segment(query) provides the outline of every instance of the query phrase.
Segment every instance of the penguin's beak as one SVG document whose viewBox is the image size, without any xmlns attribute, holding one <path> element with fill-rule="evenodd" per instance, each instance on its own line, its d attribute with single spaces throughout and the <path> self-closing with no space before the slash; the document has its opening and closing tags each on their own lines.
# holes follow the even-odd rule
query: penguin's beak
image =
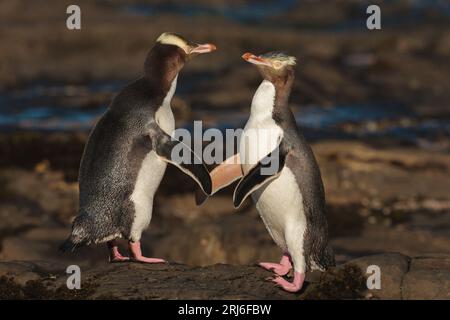
<svg viewBox="0 0 450 320">
<path fill-rule="evenodd" d="M 246 53 L 242 55 L 242 58 L 248 62 L 253 64 L 258 65 L 271 66 L 271 63 L 265 59 L 255 55 L 251 53 Z"/>
<path fill-rule="evenodd" d="M 216 50 L 217 49 L 215 45 L 210 43 L 205 43 L 207 44 L 197 44 L 192 47 L 191 47 L 189 54 L 197 54 L 208 53 Z"/>
</svg>

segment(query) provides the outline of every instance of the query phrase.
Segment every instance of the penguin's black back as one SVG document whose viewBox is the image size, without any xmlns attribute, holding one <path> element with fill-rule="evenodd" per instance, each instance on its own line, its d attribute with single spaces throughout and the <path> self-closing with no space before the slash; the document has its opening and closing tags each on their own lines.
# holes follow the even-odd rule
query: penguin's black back
<svg viewBox="0 0 450 320">
<path fill-rule="evenodd" d="M 79 175 L 80 194 L 79 199 L 79 214 L 74 223 L 71 237 L 68 241 L 78 245 L 104 241 L 106 237 L 116 236 L 127 237 L 131 227 L 134 211 L 133 205 L 129 199 L 134 187 L 138 172 L 145 155 L 152 150 L 151 140 L 148 134 L 148 124 L 154 121 L 155 112 L 165 98 L 150 88 L 143 77 L 124 88 L 113 100 L 107 111 L 98 122 L 92 131 L 85 147 L 80 166 Z"/>
<path fill-rule="evenodd" d="M 320 171 L 316 160 L 312 150 L 297 126 L 295 119 L 290 109 L 287 107 L 275 109 L 273 116 L 278 125 L 284 130 L 283 141 L 291 151 L 286 158 L 286 165 L 293 173 L 302 195 L 304 210 L 307 221 L 307 226 L 304 238 L 304 251 L 307 267 L 310 268 L 314 264 L 324 269 L 335 264 L 333 251 L 328 244 L 328 228 L 326 216 L 324 189 Z"/>
<path fill-rule="evenodd" d="M 134 216 L 134 206 L 130 199 L 143 159 L 152 149 L 152 142 L 150 136 L 150 130 L 155 122 L 155 113 L 162 104 L 176 77 L 186 61 L 186 52 L 177 45 L 165 44 L 157 41 L 147 55 L 144 65 L 144 76 L 124 88 L 113 100 L 108 109 L 91 132 L 82 157 L 79 174 L 80 195 L 79 200 L 79 214 L 73 224 L 71 236 L 60 248 L 63 250 L 94 242 L 102 242 L 119 237 L 129 237 Z"/>
</svg>

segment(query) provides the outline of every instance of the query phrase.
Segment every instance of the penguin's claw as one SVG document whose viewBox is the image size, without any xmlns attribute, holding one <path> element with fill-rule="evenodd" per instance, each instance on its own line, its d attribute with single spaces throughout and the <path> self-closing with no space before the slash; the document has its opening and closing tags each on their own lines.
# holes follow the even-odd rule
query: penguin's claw
<svg viewBox="0 0 450 320">
<path fill-rule="evenodd" d="M 289 265 L 284 265 L 276 263 L 262 262 L 258 264 L 259 266 L 276 274 L 276 275 L 283 276 L 284 276 L 288 274 L 292 267 Z"/>
<path fill-rule="evenodd" d="M 109 261 L 110 263 L 125 262 L 130 260 L 130 258 L 128 257 L 122 256 L 119 250 L 116 240 L 112 240 L 107 242 L 107 245 L 109 249 L 110 253 L 109 257 Z"/>
<path fill-rule="evenodd" d="M 110 257 L 109 262 L 111 263 L 115 263 L 126 262 L 130 261 L 130 258 L 129 257 L 125 257 L 120 255 L 121 256 L 118 256 Z"/>
<path fill-rule="evenodd" d="M 280 287 L 286 291 L 291 292 L 297 292 L 302 288 L 294 284 L 289 282 L 283 278 L 281 277 L 277 277 L 271 280 L 275 283 L 277 287 Z"/>
<path fill-rule="evenodd" d="M 305 273 L 295 272 L 294 277 L 294 279 L 292 283 L 286 280 L 282 277 L 281 276 L 277 276 L 270 281 L 275 282 L 276 286 L 280 287 L 285 291 L 294 293 L 300 291 L 303 285 L 305 277 Z"/>
</svg>

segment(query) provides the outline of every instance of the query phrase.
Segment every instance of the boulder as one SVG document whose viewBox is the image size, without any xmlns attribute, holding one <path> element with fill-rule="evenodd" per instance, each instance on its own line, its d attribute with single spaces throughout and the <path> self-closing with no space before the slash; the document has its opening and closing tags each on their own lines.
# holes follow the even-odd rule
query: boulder
<svg viewBox="0 0 450 320">
<path fill-rule="evenodd" d="M 366 274 L 369 266 L 374 265 L 380 267 L 381 277 L 381 288 L 377 289 L 367 290 L 369 295 L 370 296 L 381 299 L 402 299 L 402 283 L 403 277 L 408 270 L 409 262 L 410 258 L 404 255 L 396 253 L 388 253 L 384 254 L 372 255 L 353 260 L 348 263 L 354 264 L 361 268 L 362 272 L 368 276 L 372 273 Z"/>
<path fill-rule="evenodd" d="M 403 299 L 450 299 L 450 255 L 446 255 L 442 254 L 438 255 L 433 255 L 429 255 L 419 256 L 412 260 L 409 272 L 405 276 L 403 282 Z"/>
</svg>

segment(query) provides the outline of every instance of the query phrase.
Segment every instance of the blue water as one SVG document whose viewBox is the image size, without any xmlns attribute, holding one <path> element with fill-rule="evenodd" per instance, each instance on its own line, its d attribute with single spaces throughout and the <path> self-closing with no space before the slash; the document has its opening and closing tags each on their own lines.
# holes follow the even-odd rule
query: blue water
<svg viewBox="0 0 450 320">
<path fill-rule="evenodd" d="M 328 108 L 319 106 L 304 106 L 295 115 L 298 123 L 309 139 L 368 138 L 387 138 L 409 143 L 416 144 L 424 140 L 432 142 L 443 137 L 450 138 L 450 119 L 446 118 L 432 119 L 421 119 L 409 109 L 398 105 L 380 104 L 365 104 L 361 105 L 340 105 Z M 84 107 L 75 103 L 79 97 L 85 98 L 99 93 L 111 96 L 123 86 L 124 82 L 96 82 L 86 86 L 72 86 L 45 84 L 32 84 L 23 88 L 0 93 L 0 127 L 2 131 L 9 130 L 79 131 L 89 131 L 106 109 L 107 105 L 100 105 L 96 107 Z M 248 117 L 247 111 L 231 110 L 214 110 L 209 109 L 193 109 L 194 119 L 201 119 L 207 115 L 209 119 L 214 119 L 213 123 L 207 124 L 203 128 L 214 127 L 223 130 L 229 128 L 243 128 Z M 366 124 L 383 122 L 387 120 L 391 121 L 391 124 L 377 127 L 375 130 Z M 395 119 L 404 119 L 406 114 L 411 120 L 409 125 L 401 125 Z M 357 129 L 350 131 L 344 128 L 347 124 L 355 125 Z M 182 123 L 178 122 L 179 126 L 191 128 L 192 123 Z M 74 98 L 70 106 L 65 102 L 61 102 L 61 97 L 70 102 L 70 98 Z M 177 94 L 182 96 L 190 93 L 181 91 Z"/>
<path fill-rule="evenodd" d="M 201 16 L 209 16 L 222 17 L 233 21 L 246 23 L 260 21 L 266 18 L 278 15 L 287 11 L 296 5 L 300 1 L 294 0 L 281 0 L 277 1 L 254 1 L 248 4 L 244 4 L 231 6 L 226 5 L 220 6 L 213 6 L 190 4 L 173 3 L 161 4 L 140 3 L 122 6 L 121 10 L 131 14 L 151 16 L 168 13 L 192 17 Z"/>
<path fill-rule="evenodd" d="M 305 25 L 296 25 L 288 21 L 281 19 L 269 23 L 267 19 L 285 14 L 297 6 L 301 11 L 302 0 L 280 0 L 278 1 L 252 1 L 249 3 L 237 5 L 205 5 L 182 3 L 153 4 L 144 2 L 120 6 L 119 10 L 129 14 L 148 16 L 154 16 L 164 14 L 172 14 L 190 17 L 207 16 L 220 17 L 232 21 L 242 23 L 263 24 L 266 26 L 281 28 L 286 27 L 294 28 L 298 27 L 309 28 Z M 450 1 L 446 0 L 411 0 L 409 10 L 401 15 L 390 16 L 382 13 L 382 25 L 385 27 L 397 26 L 405 24 L 418 23 L 425 19 L 425 15 L 430 9 L 440 13 L 442 16 L 450 17 Z M 362 14 L 358 17 L 353 17 L 349 20 L 330 27 L 336 31 L 344 31 L 354 29 L 362 29 L 366 31 L 366 21 L 367 17 L 366 10 L 367 6 L 372 3 L 369 1 L 362 1 L 358 6 L 358 10 Z M 330 26 L 328 24 L 323 27 L 329 30 Z"/>
<path fill-rule="evenodd" d="M 112 94 L 119 91 L 125 82 L 96 82 L 86 86 L 77 86 L 53 85 L 44 83 L 32 84 L 20 89 L 0 93 L 0 127 L 4 130 L 13 129 L 44 130 L 87 130 L 93 125 L 95 121 L 106 109 L 106 105 L 93 108 L 84 108 L 76 104 L 72 106 L 62 105 L 61 99 L 65 99 L 85 97 L 95 94 Z"/>
<path fill-rule="evenodd" d="M 420 119 L 410 111 L 400 106 L 381 104 L 342 105 L 331 108 L 316 106 L 303 107 L 296 117 L 301 126 L 314 137 L 369 137 L 373 136 L 386 137 L 413 142 L 419 139 L 434 139 L 440 136 L 450 137 L 449 119 Z M 90 108 L 85 108 L 75 105 L 69 107 L 61 102 L 61 97 L 88 97 L 93 94 L 104 93 L 111 94 L 118 91 L 123 86 L 124 82 L 98 82 L 83 86 L 69 86 L 36 83 L 14 91 L 0 93 L 0 128 L 4 130 L 13 129 L 38 130 L 89 130 L 97 119 L 106 110 L 106 105 Z M 288 0 L 278 1 L 252 1 L 247 4 L 218 6 L 183 4 L 159 4 L 139 3 L 120 7 L 121 10 L 131 14 L 150 16 L 167 13 L 193 17 L 202 16 L 222 17 L 240 23 L 256 23 L 265 24 L 267 19 L 287 12 L 296 6 L 301 5 L 301 1 Z M 410 13 L 403 17 L 382 17 L 383 23 L 399 23 L 413 19 L 421 19 L 425 11 L 431 8 L 450 17 L 450 0 L 412 0 Z M 220 129 L 242 127 L 248 115 L 240 112 L 233 113 L 216 111 L 212 117 L 219 119 L 214 125 Z M 398 119 L 407 115 L 414 120 L 411 126 L 394 125 L 382 127 L 374 131 L 364 128 L 364 123 Z M 333 27 L 336 30 L 365 26 L 365 8 L 371 1 L 362 1 L 360 5 L 362 16 Z M 353 132 L 346 131 L 341 126 L 347 123 L 360 124 L 360 129 Z M 177 92 L 181 96 L 189 94 L 190 89 L 186 80 L 186 85 Z M 274 23 L 284 26 L 293 27 L 290 22 L 278 20 Z M 208 75 L 197 74 L 195 79 L 208 78 Z"/>
<path fill-rule="evenodd" d="M 387 105 L 379 106 L 381 105 L 374 105 L 366 104 L 364 105 L 343 105 L 331 108 L 319 108 L 312 106 L 305 107 L 296 115 L 300 123 L 305 126 L 315 128 L 320 128 L 337 126 L 343 123 L 356 123 L 362 121 L 373 121 L 385 119 L 394 119 L 402 116 L 407 110 L 399 106 L 395 106 L 391 107 Z"/>
</svg>

